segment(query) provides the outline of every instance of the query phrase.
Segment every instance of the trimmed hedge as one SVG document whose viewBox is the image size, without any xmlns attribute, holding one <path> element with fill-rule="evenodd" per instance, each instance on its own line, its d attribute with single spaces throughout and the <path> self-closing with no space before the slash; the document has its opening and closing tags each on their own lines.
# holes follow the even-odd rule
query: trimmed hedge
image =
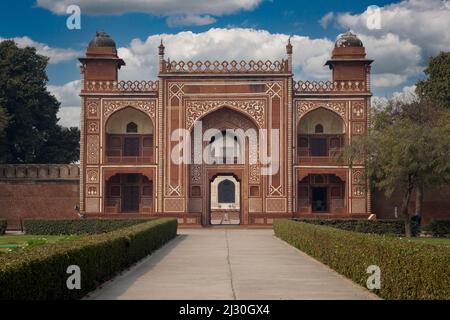
<svg viewBox="0 0 450 320">
<path fill-rule="evenodd" d="M 3 219 L 0 219 L 0 235 L 6 234 L 5 233 L 7 225 L 7 220 Z"/>
<path fill-rule="evenodd" d="M 431 232 L 433 235 L 438 236 L 450 236 L 450 220 L 432 220 L 427 226 L 423 228 L 424 231 Z"/>
<path fill-rule="evenodd" d="M 82 237 L 84 239 L 44 245 L 27 250 L 5 254 L 0 257 L 0 299 L 21 299 L 25 300 L 46 299 L 74 299 L 82 297 L 93 290 L 100 284 L 112 278 L 118 273 L 151 253 L 177 235 L 177 219 L 166 218 L 150 221 L 107 233 Z M 69 265 L 78 265 L 81 270 L 81 289 L 67 290 L 66 282 L 70 274 L 65 273 Z"/>
<path fill-rule="evenodd" d="M 329 226 L 345 230 L 350 231 L 365 233 L 382 234 L 401 235 L 405 235 L 405 226 L 403 220 L 377 220 L 355 219 L 326 219 L 306 218 L 300 219 L 296 218 L 295 221 L 305 222 L 313 224 Z M 413 234 L 418 234 L 420 230 L 420 225 L 416 222 L 412 222 L 412 228 Z"/>
<path fill-rule="evenodd" d="M 40 219 L 25 219 L 23 222 L 24 231 L 28 234 L 35 235 L 59 235 L 82 234 L 96 234 L 109 232 L 148 221 L 149 220 L 137 219 L 60 219 L 56 220 Z"/>
<path fill-rule="evenodd" d="M 381 289 L 371 291 L 386 299 L 450 299 L 450 247 L 411 242 L 406 238 L 351 232 L 330 227 L 317 225 L 284 219 L 278 219 L 274 221 L 275 235 L 295 247 L 329 266 L 338 272 L 364 287 L 369 276 L 366 272 L 368 266 L 373 265 L 379 266 L 381 270 Z"/>
</svg>

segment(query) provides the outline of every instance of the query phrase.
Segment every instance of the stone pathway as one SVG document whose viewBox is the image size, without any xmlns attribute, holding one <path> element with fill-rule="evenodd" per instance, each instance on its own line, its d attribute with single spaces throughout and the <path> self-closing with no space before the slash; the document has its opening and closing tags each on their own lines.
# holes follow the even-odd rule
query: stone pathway
<svg viewBox="0 0 450 320">
<path fill-rule="evenodd" d="M 167 244 L 162 248 L 130 269 L 87 296 L 87 299 L 266 299 L 378 299 L 375 295 L 338 274 L 326 266 L 273 236 L 273 230 L 219 229 L 180 229 L 178 237 Z"/>
</svg>

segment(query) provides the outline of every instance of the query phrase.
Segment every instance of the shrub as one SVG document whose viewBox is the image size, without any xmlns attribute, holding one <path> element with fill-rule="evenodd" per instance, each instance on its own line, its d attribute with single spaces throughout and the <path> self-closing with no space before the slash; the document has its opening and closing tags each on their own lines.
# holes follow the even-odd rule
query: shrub
<svg viewBox="0 0 450 320">
<path fill-rule="evenodd" d="M 425 231 L 431 232 L 434 236 L 450 236 L 450 220 L 432 220 L 427 226 L 422 229 Z"/>
<path fill-rule="evenodd" d="M 405 235 L 405 226 L 403 220 L 376 220 L 354 219 L 327 219 L 306 218 L 302 219 L 294 219 L 297 221 L 320 225 L 324 225 L 333 227 L 345 230 L 365 233 L 382 234 L 401 235 Z M 413 230 L 413 234 L 418 234 L 420 229 L 420 225 L 416 222 L 412 223 Z"/>
<path fill-rule="evenodd" d="M 55 235 L 78 234 L 95 234 L 104 233 L 141 223 L 149 220 L 137 219 L 61 219 L 57 220 L 35 219 L 25 219 L 23 222 L 24 229 L 27 234 L 36 235 Z"/>
<path fill-rule="evenodd" d="M 373 265 L 379 266 L 381 270 L 381 289 L 372 291 L 385 299 L 450 299 L 450 247 L 438 246 L 413 242 L 405 238 L 350 232 L 326 226 L 317 225 L 284 219 L 277 219 L 274 223 L 274 229 L 276 236 L 320 261 L 357 283 L 365 287 L 368 276 L 366 272 L 368 266 Z"/>
<path fill-rule="evenodd" d="M 7 220 L 3 219 L 0 219 L 0 235 L 6 234 L 5 233 L 7 225 Z"/>
<path fill-rule="evenodd" d="M 42 246 L 2 255 L 0 259 L 0 299 L 71 299 L 80 298 L 94 289 L 100 284 L 114 277 L 119 271 L 123 270 L 148 255 L 168 241 L 176 236 L 177 228 L 177 219 L 158 219 L 103 234 L 86 236 L 79 240 L 42 245 Z M 69 265 L 76 265 L 80 267 L 81 273 L 81 289 L 69 290 L 65 284 L 70 274 L 65 273 Z"/>
</svg>

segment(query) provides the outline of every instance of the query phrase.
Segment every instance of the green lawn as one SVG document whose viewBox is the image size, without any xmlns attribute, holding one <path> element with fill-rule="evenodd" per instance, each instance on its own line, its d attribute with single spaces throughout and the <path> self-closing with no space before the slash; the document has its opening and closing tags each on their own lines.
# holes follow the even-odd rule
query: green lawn
<svg viewBox="0 0 450 320">
<path fill-rule="evenodd" d="M 2 235 L 0 238 L 0 253 L 8 252 L 14 250 L 20 250 L 24 248 L 30 248 L 48 243 L 54 243 L 62 241 L 66 241 L 79 240 L 84 236 L 78 235 L 60 235 L 56 236 L 52 235 Z"/>
<path fill-rule="evenodd" d="M 412 237 L 410 238 L 401 238 L 401 241 L 410 241 L 414 242 L 421 243 L 436 245 L 450 246 L 450 238 L 437 238 L 417 237 Z"/>
</svg>

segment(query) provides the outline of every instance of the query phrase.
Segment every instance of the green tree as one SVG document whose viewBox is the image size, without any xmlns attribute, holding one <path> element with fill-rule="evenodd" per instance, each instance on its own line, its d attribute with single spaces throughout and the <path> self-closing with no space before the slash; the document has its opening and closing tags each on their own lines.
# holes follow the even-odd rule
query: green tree
<svg viewBox="0 0 450 320">
<path fill-rule="evenodd" d="M 420 100 L 427 100 L 439 105 L 450 108 L 450 52 L 442 52 L 435 57 L 433 57 L 429 60 L 427 68 L 425 70 L 426 77 L 424 80 L 418 81 L 416 88 L 416 92 Z M 424 198 L 424 185 L 420 184 L 416 190 L 416 197 L 415 201 L 416 207 L 416 212 L 418 215 L 422 215 L 423 202 Z M 423 122 L 420 118 L 419 120 Z"/>
<path fill-rule="evenodd" d="M 6 109 L 1 106 L 0 107 L 0 155 L 5 153 L 5 130 L 8 125 L 9 121 L 9 117 L 6 111 Z"/>
<path fill-rule="evenodd" d="M 405 222 L 405 232 L 407 236 L 411 236 L 411 215 L 409 211 L 409 203 L 414 190 L 421 185 L 425 187 L 443 184 L 450 181 L 450 121 L 450 109 L 440 107 L 429 101 L 404 102 L 392 99 L 385 108 L 373 110 L 372 127 L 368 135 L 360 138 L 347 147 L 344 154 L 345 158 L 351 165 L 364 162 L 366 166 L 366 173 L 376 187 L 385 191 L 388 198 L 395 189 L 399 189 L 402 195 L 401 214 Z"/>
<path fill-rule="evenodd" d="M 8 115 L 5 109 L 1 106 L 0 107 L 0 139 L 4 136 L 5 130 L 8 125 L 9 119 Z"/>
<path fill-rule="evenodd" d="M 70 163 L 78 160 L 78 148 L 79 134 L 78 129 L 74 128 L 69 129 L 59 126 L 57 115 L 60 105 L 56 98 L 48 92 L 46 87 L 48 80 L 46 73 L 48 58 L 37 54 L 34 47 L 18 48 L 14 41 L 2 41 L 0 45 L 0 105 L 4 107 L 9 117 L 8 125 L 5 130 L 5 137 L 1 144 L 0 162 L 7 163 Z"/>
<path fill-rule="evenodd" d="M 450 107 L 450 52 L 441 52 L 440 54 L 430 59 L 427 67 L 424 71 L 426 75 L 425 79 L 417 83 L 416 91 L 420 99 L 429 99 L 439 104 Z"/>
</svg>

